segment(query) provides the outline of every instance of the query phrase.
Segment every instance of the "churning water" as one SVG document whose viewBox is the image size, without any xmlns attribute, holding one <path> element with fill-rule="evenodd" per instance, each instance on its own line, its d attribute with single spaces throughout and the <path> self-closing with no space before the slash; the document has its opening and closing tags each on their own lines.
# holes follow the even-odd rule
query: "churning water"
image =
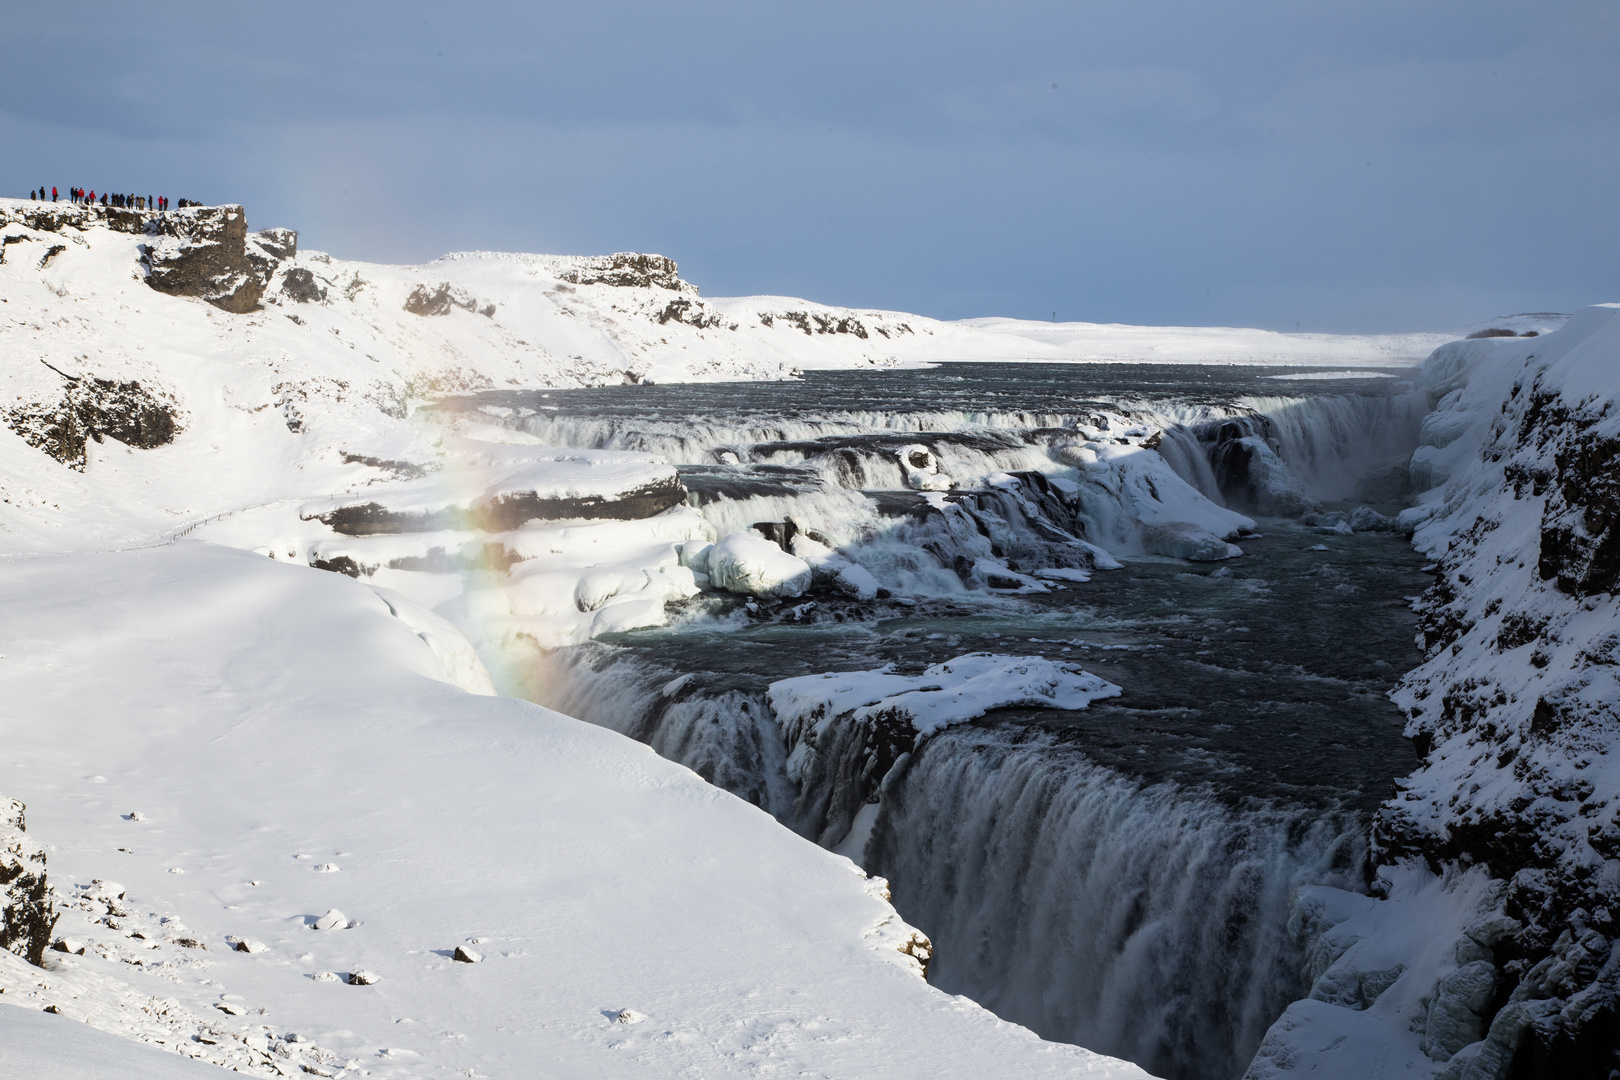
<svg viewBox="0 0 1620 1080">
<path fill-rule="evenodd" d="M 1293 890 L 1308 882 L 1359 887 L 1367 815 L 1416 760 L 1387 692 L 1417 660 L 1407 599 L 1429 583 L 1418 556 L 1394 533 L 1328 533 L 1285 519 L 1261 519 L 1239 559 L 1209 564 L 1142 555 L 1045 595 L 994 595 L 967 587 L 916 523 L 917 497 L 902 492 L 895 448 L 924 441 L 960 480 L 998 471 L 1064 473 L 1048 451 L 1056 437 L 1104 416 L 1165 429 L 1159 451 L 1183 478 L 1216 501 L 1222 494 L 1209 460 L 1211 423 L 1236 417 L 1258 424 L 1311 493 L 1333 507 L 1368 465 L 1412 450 L 1422 406 L 1400 379 L 1311 382 L 1311 396 L 1283 396 L 1277 368 L 959 364 L 927 371 L 813 373 L 800 382 L 485 394 L 453 403 L 561 445 L 657 450 L 680 465 L 694 500 L 721 532 L 783 519 L 827 535 L 879 576 L 889 596 L 771 605 L 712 595 L 691 602 L 667 625 L 548 654 L 528 675 L 522 692 L 534 700 L 643 740 L 810 837 L 820 836 L 890 880 L 898 910 L 935 941 L 930 979 L 1048 1037 L 1127 1057 L 1164 1076 L 1202 1080 L 1240 1075 L 1269 1023 L 1304 990 L 1300 951 L 1285 930 Z M 836 809 L 851 793 L 794 781 L 764 689 L 772 680 L 820 671 L 922 666 L 975 650 L 1075 660 L 1125 691 L 1076 714 L 1011 708 L 936 735 L 883 778 L 881 802 L 846 822 Z M 980 519 L 1043 534 L 1053 523 L 1009 513 Z"/>
</svg>

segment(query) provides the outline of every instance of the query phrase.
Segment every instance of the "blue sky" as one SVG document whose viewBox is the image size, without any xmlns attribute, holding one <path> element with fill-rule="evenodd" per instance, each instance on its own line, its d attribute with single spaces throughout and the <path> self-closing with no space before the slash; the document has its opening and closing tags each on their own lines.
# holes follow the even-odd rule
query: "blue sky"
<svg viewBox="0 0 1620 1080">
<path fill-rule="evenodd" d="M 11 5 L 0 85 L 0 192 L 17 196 L 42 183 L 246 203 L 253 225 L 300 228 L 304 244 L 350 258 L 408 262 L 473 248 L 574 253 L 645 250 L 671 255 L 707 295 L 777 293 L 954 318 L 984 315 L 1354 331 L 1448 329 L 1496 315 L 1620 299 L 1620 3 L 1389 2 L 819 3 L 366 4 L 289 2 L 276 5 Z"/>
</svg>

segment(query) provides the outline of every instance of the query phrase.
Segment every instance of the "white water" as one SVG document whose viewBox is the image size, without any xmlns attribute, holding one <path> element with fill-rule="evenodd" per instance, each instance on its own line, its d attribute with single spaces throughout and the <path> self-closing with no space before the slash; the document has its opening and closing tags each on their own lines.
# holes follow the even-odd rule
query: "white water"
<svg viewBox="0 0 1620 1080">
<path fill-rule="evenodd" d="M 1300 884 L 1328 882 L 1355 888 L 1351 870 L 1362 859 L 1361 829 L 1311 812 L 1258 808 L 1240 812 L 1165 784 L 1146 788 L 1043 740 L 1013 746 L 998 732 L 949 733 L 926 745 L 886 796 L 868 852 L 868 868 L 889 877 L 899 907 L 937 946 L 930 981 L 948 991 L 969 994 L 994 1012 L 1049 1037 L 1128 1058 L 1172 1078 L 1239 1076 L 1272 1020 L 1306 989 L 1300 952 L 1285 930 L 1292 894 Z"/>
</svg>

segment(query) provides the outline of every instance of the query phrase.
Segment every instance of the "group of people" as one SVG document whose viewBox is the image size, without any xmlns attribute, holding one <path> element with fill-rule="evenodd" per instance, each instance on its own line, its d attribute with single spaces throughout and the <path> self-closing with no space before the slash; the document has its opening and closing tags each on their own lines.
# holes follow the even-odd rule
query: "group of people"
<svg viewBox="0 0 1620 1080">
<path fill-rule="evenodd" d="M 140 196 L 129 194 L 115 194 L 103 192 L 99 197 L 100 206 L 144 210 L 167 211 L 170 207 L 169 197 Z M 68 195 L 71 202 L 91 205 L 99 201 L 95 191 L 75 187 L 69 189 Z M 59 193 L 57 187 L 51 186 L 48 197 L 43 186 L 36 190 L 30 191 L 29 196 L 32 201 L 58 201 Z M 199 205 L 196 201 L 182 198 L 177 201 L 176 208 Z"/>
</svg>

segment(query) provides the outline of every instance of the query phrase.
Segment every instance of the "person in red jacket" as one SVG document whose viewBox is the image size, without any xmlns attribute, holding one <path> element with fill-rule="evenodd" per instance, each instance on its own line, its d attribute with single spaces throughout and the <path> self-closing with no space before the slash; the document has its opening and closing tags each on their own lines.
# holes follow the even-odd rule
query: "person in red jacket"
<svg viewBox="0 0 1620 1080">
<path fill-rule="evenodd" d="M 56 202 L 58 197 L 58 190 L 54 185 L 51 190 L 51 196 L 52 202 Z"/>
</svg>

